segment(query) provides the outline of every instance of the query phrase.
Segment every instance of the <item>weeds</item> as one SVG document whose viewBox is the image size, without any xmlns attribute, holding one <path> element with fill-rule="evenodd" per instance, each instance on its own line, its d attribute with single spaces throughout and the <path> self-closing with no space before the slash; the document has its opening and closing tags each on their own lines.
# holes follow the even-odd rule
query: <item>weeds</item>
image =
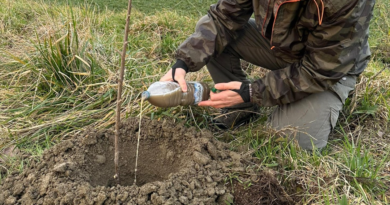
<svg viewBox="0 0 390 205">
<path fill-rule="evenodd" d="M 54 38 L 50 36 L 49 39 L 44 39 L 42 44 L 40 41 L 38 35 L 37 37 L 38 43 L 36 47 L 40 57 L 38 60 L 42 60 L 42 62 L 36 65 L 45 70 L 42 72 L 36 69 L 32 69 L 36 75 L 43 74 L 42 78 L 44 78 L 45 85 L 37 85 L 38 88 L 44 88 L 46 92 L 52 90 L 56 92 L 60 90 L 65 89 L 72 91 L 79 86 L 85 84 L 91 84 L 95 83 L 94 78 L 95 70 L 99 68 L 96 61 L 89 52 L 88 54 L 86 50 L 91 45 L 87 42 L 81 47 L 76 29 L 76 23 L 73 18 L 71 22 L 67 23 L 66 28 L 66 34 L 59 38 Z"/>
<path fill-rule="evenodd" d="M 370 29 L 371 29 L 370 34 L 369 42 L 371 47 L 373 51 L 373 57 L 377 60 L 386 63 L 390 63 L 390 25 L 388 9 L 390 6 L 390 2 L 381 0 L 383 1 L 377 1 L 376 6 L 374 10 L 374 14 Z"/>
<path fill-rule="evenodd" d="M 336 142 L 330 142 L 337 149 L 332 149 L 328 146 L 322 150 L 305 151 L 300 149 L 293 141 L 288 141 L 278 137 L 279 133 L 264 127 L 258 128 L 259 124 L 255 124 L 251 127 L 235 134 L 243 136 L 235 140 L 233 144 L 247 144 L 249 140 L 252 149 L 248 152 L 259 158 L 259 163 L 255 165 L 264 170 L 271 169 L 276 171 L 282 184 L 295 200 L 302 204 L 316 203 L 321 204 L 339 204 L 362 203 L 368 204 L 380 201 L 387 188 L 384 182 L 389 181 L 389 177 L 385 177 L 382 172 L 385 168 L 385 164 L 389 159 L 389 150 L 382 150 L 385 154 L 381 156 L 375 155 L 376 151 L 368 148 L 364 146 L 362 141 L 358 139 L 355 141 L 348 138 L 348 134 L 344 135 L 343 140 Z"/>
</svg>

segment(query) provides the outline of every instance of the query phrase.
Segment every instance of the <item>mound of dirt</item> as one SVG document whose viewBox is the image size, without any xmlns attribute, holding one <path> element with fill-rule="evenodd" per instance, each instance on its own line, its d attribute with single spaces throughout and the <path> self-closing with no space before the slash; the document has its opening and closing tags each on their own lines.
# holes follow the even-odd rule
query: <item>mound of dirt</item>
<svg viewBox="0 0 390 205">
<path fill-rule="evenodd" d="M 121 125 L 120 134 L 120 167 L 119 186 L 114 179 L 114 134 L 113 130 L 98 132 L 91 130 L 84 134 L 62 142 L 45 152 L 39 162 L 33 164 L 22 173 L 9 175 L 0 186 L 0 205 L 21 204 L 195 204 L 225 204 L 234 198 L 229 177 L 231 173 L 245 173 L 247 168 L 240 154 L 230 151 L 227 144 L 215 140 L 210 132 L 204 130 L 200 133 L 193 128 L 186 128 L 182 125 L 168 121 L 160 122 L 143 119 L 142 123 L 136 184 L 134 184 L 134 172 L 138 131 L 138 119 L 130 119 Z M 272 186 L 265 186 L 265 190 L 256 189 L 257 196 L 275 204 L 290 204 L 290 200 L 278 183 L 272 183 Z M 274 180 L 259 174 L 263 181 Z M 239 188 L 241 196 L 246 191 Z M 275 191 L 280 192 L 275 194 L 268 194 Z M 250 196 L 256 194 L 251 192 Z"/>
</svg>

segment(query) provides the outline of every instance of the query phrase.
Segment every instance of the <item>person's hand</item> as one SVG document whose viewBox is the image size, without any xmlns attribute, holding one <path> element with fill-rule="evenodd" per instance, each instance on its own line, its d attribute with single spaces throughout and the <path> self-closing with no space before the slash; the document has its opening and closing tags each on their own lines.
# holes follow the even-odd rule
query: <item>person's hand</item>
<svg viewBox="0 0 390 205">
<path fill-rule="evenodd" d="M 185 79 L 186 71 L 184 69 L 180 68 L 176 68 L 175 73 L 174 79 L 177 81 L 181 88 L 183 92 L 187 92 L 187 85 Z M 162 81 L 168 81 L 172 82 L 174 81 L 172 77 L 172 69 L 171 69 L 159 80 Z"/>
<path fill-rule="evenodd" d="M 216 108 L 221 108 L 233 106 L 244 102 L 242 98 L 237 92 L 231 90 L 236 89 L 240 89 L 242 82 L 234 81 L 232 82 L 215 84 L 215 88 L 221 91 L 222 92 L 216 93 L 210 92 L 210 100 L 199 102 L 198 106 L 210 106 Z"/>
</svg>

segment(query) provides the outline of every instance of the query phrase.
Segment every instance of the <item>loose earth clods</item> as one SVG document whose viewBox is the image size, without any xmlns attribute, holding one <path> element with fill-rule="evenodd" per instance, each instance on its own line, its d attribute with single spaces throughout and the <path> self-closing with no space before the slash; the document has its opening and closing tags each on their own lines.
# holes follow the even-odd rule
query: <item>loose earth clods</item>
<svg viewBox="0 0 390 205">
<path fill-rule="evenodd" d="M 232 187 L 229 188 L 230 181 L 228 177 L 230 173 L 244 173 L 246 166 L 241 161 L 241 155 L 229 150 L 227 144 L 215 140 L 210 132 L 206 131 L 199 132 L 192 128 L 186 128 L 182 125 L 167 121 L 161 122 L 144 119 L 142 121 L 137 178 L 137 184 L 133 186 L 136 147 L 137 143 L 138 119 L 131 119 L 122 123 L 120 131 L 120 148 L 121 152 L 119 163 L 120 183 L 118 186 L 113 177 L 115 172 L 114 159 L 114 133 L 111 129 L 101 132 L 91 131 L 63 142 L 46 151 L 39 162 L 34 163 L 21 174 L 11 174 L 0 186 L 0 204 L 133 204 L 227 204 L 224 202 L 233 200 Z"/>
</svg>

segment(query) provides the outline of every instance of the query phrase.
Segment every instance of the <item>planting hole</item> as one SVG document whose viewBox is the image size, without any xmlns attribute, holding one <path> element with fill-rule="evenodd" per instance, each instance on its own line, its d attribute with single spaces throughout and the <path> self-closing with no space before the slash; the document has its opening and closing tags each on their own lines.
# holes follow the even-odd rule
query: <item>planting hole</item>
<svg viewBox="0 0 390 205">
<path fill-rule="evenodd" d="M 160 141 L 152 140 L 140 140 L 137 176 L 137 186 L 141 186 L 147 183 L 166 180 L 171 173 L 174 173 L 182 169 L 182 164 L 183 160 L 188 160 L 183 151 L 187 147 L 182 147 L 187 143 L 178 143 L 172 142 L 168 137 Z M 115 173 L 114 162 L 114 147 L 111 140 L 105 139 L 96 144 L 89 146 L 86 156 L 86 165 L 85 169 L 89 175 L 89 183 L 93 186 L 106 186 L 110 187 L 116 185 L 116 181 L 113 177 Z M 123 186 L 131 186 L 134 182 L 134 177 L 137 141 L 134 139 L 126 141 L 121 140 L 120 144 L 119 165 L 119 184 Z"/>
</svg>

